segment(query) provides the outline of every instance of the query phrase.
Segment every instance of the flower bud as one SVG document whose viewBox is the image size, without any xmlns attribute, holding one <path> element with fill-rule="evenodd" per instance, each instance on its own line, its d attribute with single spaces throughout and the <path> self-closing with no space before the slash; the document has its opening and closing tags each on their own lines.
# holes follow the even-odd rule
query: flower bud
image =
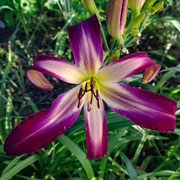
<svg viewBox="0 0 180 180">
<path fill-rule="evenodd" d="M 108 3 L 107 7 L 106 12 L 107 28 L 109 33 L 112 37 L 119 38 L 123 34 L 126 21 L 127 13 L 128 4 L 128 0 L 109 0 Z"/>
<path fill-rule="evenodd" d="M 94 0 L 81 0 L 82 5 L 83 5 L 88 12 L 93 15 L 94 14 L 96 14 L 98 17 L 98 11 L 96 6 Z"/>
<path fill-rule="evenodd" d="M 145 69 L 142 80 L 142 83 L 146 84 L 153 80 L 158 73 L 161 67 L 159 64 L 156 64 L 149 67 L 150 68 Z"/>
<path fill-rule="evenodd" d="M 145 4 L 145 9 L 147 9 L 151 8 L 156 1 L 157 0 L 147 0 Z"/>
<path fill-rule="evenodd" d="M 143 7 L 144 4 L 146 0 L 129 0 L 129 2 L 128 3 L 133 12 L 137 15 L 139 15 L 140 12 L 142 7 Z"/>
</svg>

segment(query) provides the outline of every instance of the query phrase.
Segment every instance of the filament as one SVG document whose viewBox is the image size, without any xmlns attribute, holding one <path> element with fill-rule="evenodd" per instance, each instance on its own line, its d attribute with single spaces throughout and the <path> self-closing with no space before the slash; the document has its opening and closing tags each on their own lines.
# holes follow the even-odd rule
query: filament
<svg viewBox="0 0 180 180">
<path fill-rule="evenodd" d="M 91 105 L 93 101 L 93 98 L 94 96 L 97 102 L 97 107 L 100 108 L 99 97 L 99 92 L 97 88 L 96 90 L 96 94 L 94 91 L 96 82 L 92 79 L 94 78 L 92 76 L 89 83 L 90 88 L 88 90 L 88 82 L 85 83 L 85 85 L 84 90 L 82 85 L 79 91 L 77 96 L 78 100 L 78 104 L 77 107 L 78 109 L 81 105 L 81 100 L 84 95 L 88 92 L 92 93 L 90 95 L 90 101 L 88 103 L 87 107 L 87 111 L 91 111 L 91 109 L 90 105 Z"/>
</svg>

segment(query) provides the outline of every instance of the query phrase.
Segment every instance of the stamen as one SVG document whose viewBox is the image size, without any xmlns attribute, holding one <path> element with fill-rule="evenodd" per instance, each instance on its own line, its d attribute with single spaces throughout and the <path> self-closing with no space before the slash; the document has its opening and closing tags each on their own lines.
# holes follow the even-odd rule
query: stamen
<svg viewBox="0 0 180 180">
<path fill-rule="evenodd" d="M 79 100 L 81 99 L 83 90 L 82 85 L 77 96 Z"/>
<path fill-rule="evenodd" d="M 89 103 L 88 101 L 87 107 L 87 111 L 90 112 L 91 110 L 91 108 Z"/>
<path fill-rule="evenodd" d="M 92 105 L 93 97 L 93 93 L 91 93 L 90 105 L 91 103 Z"/>
<path fill-rule="evenodd" d="M 90 86 L 92 90 L 93 87 L 93 77 L 91 77 Z"/>
<path fill-rule="evenodd" d="M 91 77 L 90 88 L 92 92 L 93 90 L 93 89 L 95 86 L 95 81 L 93 81 L 93 77 Z"/>
<path fill-rule="evenodd" d="M 86 81 L 85 88 L 84 92 L 87 92 L 87 83 Z"/>
<path fill-rule="evenodd" d="M 77 108 L 79 108 L 81 105 L 81 100 L 84 95 L 88 92 L 90 91 L 91 95 L 90 93 L 90 101 L 88 103 L 87 107 L 87 111 L 91 111 L 91 107 L 90 107 L 93 101 L 93 96 L 96 98 L 97 102 L 97 107 L 100 108 L 99 95 L 98 89 L 96 89 L 96 94 L 94 91 L 95 85 L 96 83 L 93 79 L 93 77 L 91 77 L 90 82 L 89 81 L 85 83 L 84 90 L 82 85 L 77 96 L 78 98 L 78 104 Z M 89 90 L 88 88 L 90 86 Z M 88 86 L 88 82 L 89 84 Z"/>
<path fill-rule="evenodd" d="M 79 98 L 78 103 L 77 109 L 78 108 L 81 106 L 81 102 Z"/>
<path fill-rule="evenodd" d="M 99 99 L 99 93 L 97 88 L 96 91 L 96 99 Z"/>
<path fill-rule="evenodd" d="M 96 91 L 96 97 L 97 103 L 97 107 L 100 108 L 99 95 L 98 88 Z"/>
<path fill-rule="evenodd" d="M 100 107 L 99 98 L 97 101 L 97 106 L 99 110 Z"/>
<path fill-rule="evenodd" d="M 77 96 L 78 100 L 78 104 L 77 107 L 78 109 L 81 105 L 81 98 L 84 96 L 85 92 L 84 94 L 83 91 L 82 85 Z"/>
</svg>

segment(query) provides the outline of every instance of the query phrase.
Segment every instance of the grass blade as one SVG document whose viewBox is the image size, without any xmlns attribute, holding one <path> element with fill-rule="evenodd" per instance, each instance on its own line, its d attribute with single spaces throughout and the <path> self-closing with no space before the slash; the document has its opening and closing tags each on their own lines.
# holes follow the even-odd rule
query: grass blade
<svg viewBox="0 0 180 180">
<path fill-rule="evenodd" d="M 17 164 L 22 156 L 20 156 L 15 158 L 11 161 L 10 162 L 3 171 L 2 174 L 3 175 L 8 172 L 11 168 Z"/>
<path fill-rule="evenodd" d="M 86 159 L 86 155 L 85 154 L 72 140 L 68 137 L 64 135 L 61 135 L 58 139 L 60 143 L 61 143 L 69 149 L 78 159 L 82 165 L 86 173 L 89 180 L 91 180 L 95 178 L 94 176 L 94 172 L 90 163 L 88 159 Z"/>
<path fill-rule="evenodd" d="M 106 155 L 106 156 L 103 157 L 100 165 L 100 172 L 98 178 L 99 180 L 103 180 L 103 179 L 105 172 L 106 165 L 108 158 L 113 150 L 116 144 L 118 139 L 123 136 L 124 132 L 126 131 L 128 127 L 124 127 L 126 128 L 121 128 L 117 134 L 109 141 L 108 146 L 108 151 Z"/>
<path fill-rule="evenodd" d="M 129 174 L 130 180 L 138 180 L 136 172 L 132 164 L 125 154 L 121 152 L 120 153 L 121 159 L 123 160 L 126 166 L 127 170 Z"/>
<path fill-rule="evenodd" d="M 12 168 L 7 172 L 3 175 L 2 176 L 0 179 L 1 180 L 7 180 L 11 178 L 23 169 L 32 164 L 36 161 L 40 159 L 40 156 L 39 156 L 35 154 L 31 156 L 24 160 L 20 162 L 15 166 Z"/>
</svg>

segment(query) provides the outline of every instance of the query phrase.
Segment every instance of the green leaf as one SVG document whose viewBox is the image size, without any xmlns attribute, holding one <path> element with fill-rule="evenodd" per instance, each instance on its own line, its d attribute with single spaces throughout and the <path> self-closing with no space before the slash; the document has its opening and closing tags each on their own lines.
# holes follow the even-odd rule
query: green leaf
<svg viewBox="0 0 180 180">
<path fill-rule="evenodd" d="M 121 159 L 123 160 L 126 166 L 127 170 L 129 174 L 130 180 L 138 180 L 136 172 L 132 164 L 125 154 L 121 152 L 120 153 Z"/>
<path fill-rule="evenodd" d="M 24 160 L 20 162 L 15 166 L 9 170 L 3 175 L 2 176 L 0 179 L 1 180 L 7 180 L 11 178 L 23 169 L 32 164 L 36 161 L 40 159 L 40 156 L 39 156 L 35 154 L 31 156 Z"/>
<path fill-rule="evenodd" d="M 3 171 L 2 174 L 3 175 L 6 173 L 14 166 L 19 162 L 20 158 L 22 158 L 22 156 L 20 156 L 15 158 L 11 161 L 10 162 Z"/>
<path fill-rule="evenodd" d="M 30 97 L 25 97 L 25 98 L 28 102 L 28 103 L 32 108 L 34 111 L 34 112 L 38 112 L 39 110 L 35 103 L 33 101 Z"/>
<path fill-rule="evenodd" d="M 153 92 L 157 92 L 167 81 L 169 79 L 173 76 L 174 76 L 176 72 L 180 70 L 180 65 L 177 66 L 170 69 L 171 68 L 169 68 L 167 73 L 164 74 L 153 89 Z"/>
<path fill-rule="evenodd" d="M 86 173 L 89 180 L 91 180 L 95 178 L 94 175 L 94 173 L 91 165 L 88 159 L 86 159 L 86 156 L 84 152 L 68 137 L 64 135 L 61 135 L 58 139 L 60 143 L 61 143 L 67 148 L 75 155 L 82 165 Z"/>
<path fill-rule="evenodd" d="M 71 179 L 67 179 L 70 180 L 84 180 L 80 178 L 69 178 Z"/>
<path fill-rule="evenodd" d="M 108 145 L 108 151 L 106 155 L 106 156 L 103 157 L 100 165 L 100 172 L 98 178 L 98 179 L 103 180 L 103 179 L 105 172 L 106 165 L 108 158 L 112 152 L 115 147 L 117 143 L 118 139 L 122 137 L 124 133 L 127 129 L 129 127 L 125 127 L 120 129 L 119 130 L 119 131 L 114 137 L 109 140 Z"/>
<path fill-rule="evenodd" d="M 15 11 L 10 7 L 5 5 L 0 7 L 0 11 L 4 9 L 8 9 L 12 11 Z"/>
<path fill-rule="evenodd" d="M 17 177 L 19 177 L 23 180 L 41 180 L 43 179 L 38 179 L 33 177 L 33 178 L 21 175 L 17 175 Z"/>
<path fill-rule="evenodd" d="M 170 22 L 176 27 L 179 32 L 180 32 L 180 21 L 176 20 L 171 20 Z"/>
<path fill-rule="evenodd" d="M 146 173 L 142 175 L 138 176 L 138 180 L 144 180 L 144 178 L 157 176 L 160 177 L 158 176 L 165 177 L 170 176 L 176 173 L 177 176 L 180 176 L 180 172 L 177 172 L 169 170 L 162 170 L 162 171 L 147 173 Z"/>
</svg>

